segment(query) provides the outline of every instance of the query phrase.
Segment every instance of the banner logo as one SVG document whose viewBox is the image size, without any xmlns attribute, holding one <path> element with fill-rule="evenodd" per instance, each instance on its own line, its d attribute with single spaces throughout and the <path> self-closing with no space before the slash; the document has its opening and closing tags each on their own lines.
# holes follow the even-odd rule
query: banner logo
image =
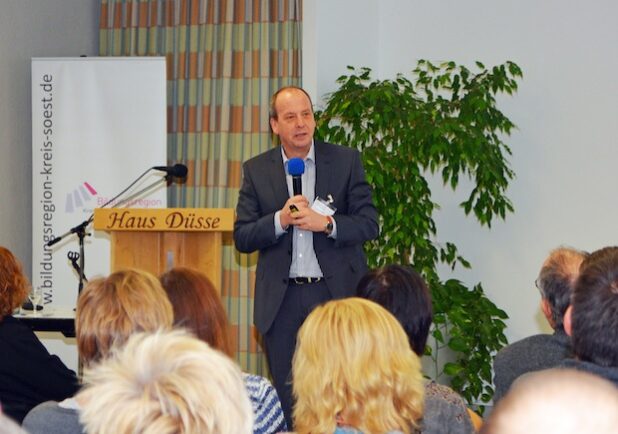
<svg viewBox="0 0 618 434">
<path fill-rule="evenodd" d="M 80 185 L 71 192 L 67 193 L 65 204 L 65 211 L 68 213 L 73 213 L 75 209 L 83 207 L 84 203 L 90 201 L 93 197 L 97 195 L 97 191 L 87 182 L 82 182 L 84 183 Z"/>
</svg>

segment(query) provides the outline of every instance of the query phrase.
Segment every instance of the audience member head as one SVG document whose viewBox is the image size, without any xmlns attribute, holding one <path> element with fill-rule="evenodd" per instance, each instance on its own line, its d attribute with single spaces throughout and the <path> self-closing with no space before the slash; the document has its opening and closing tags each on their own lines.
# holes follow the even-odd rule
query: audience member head
<svg viewBox="0 0 618 434">
<path fill-rule="evenodd" d="M 572 339 L 573 350 L 578 359 L 590 362 L 605 367 L 618 367 L 618 247 L 607 247 L 592 253 L 582 264 L 577 282 L 571 300 L 571 306 L 565 316 L 565 329 Z"/>
<path fill-rule="evenodd" d="M 422 356 L 424 352 L 432 320 L 432 310 L 431 297 L 425 281 L 417 272 L 410 268 L 398 265 L 390 265 L 368 272 L 360 281 L 357 287 L 357 295 L 377 303 L 392 313 L 402 326 L 408 337 L 410 345 L 417 355 Z"/>
<path fill-rule="evenodd" d="M 401 326 L 393 316 L 378 304 L 358 297 L 331 301 L 313 310 L 300 329 L 293 362 L 293 389 L 296 400 L 294 411 L 295 430 L 301 434 L 319 432 L 334 432 L 338 420 L 367 434 L 382 433 L 396 429 L 408 434 L 416 427 L 423 411 L 423 383 L 418 356 L 411 350 L 407 337 Z"/>
<path fill-rule="evenodd" d="M 83 362 L 87 365 L 106 357 L 114 345 L 122 345 L 135 332 L 152 331 L 162 328 L 171 328 L 173 321 L 173 310 L 166 294 L 157 278 L 149 273 L 144 271 L 130 269 L 114 272 L 106 278 L 92 279 L 81 293 L 77 303 L 76 320 L 76 332 L 78 351 Z"/>
<path fill-rule="evenodd" d="M 570 302 L 571 295 L 578 277 L 581 263 L 586 258 L 587 253 L 571 248 L 565 247 L 561 247 L 552 251 L 543 264 L 536 281 L 536 285 L 541 293 L 541 308 L 547 320 L 552 327 L 557 330 L 563 330 L 563 319 Z"/>
<path fill-rule="evenodd" d="M 169 332 L 141 333 L 132 336 L 122 348 L 116 349 L 112 355 L 85 374 L 85 388 L 76 396 L 82 407 L 80 418 L 88 433 L 107 434 L 127 433 L 136 434 L 230 433 L 247 434 L 252 433 L 252 409 L 245 389 L 240 370 L 231 359 L 184 331 L 178 330 Z"/>
<path fill-rule="evenodd" d="M 215 348 L 232 357 L 232 346 L 230 342 L 230 336 L 228 320 L 218 292 L 208 277 L 201 272 L 186 268 L 179 267 L 171 270 L 161 275 L 160 280 L 172 304 L 174 313 L 174 325 L 185 328 L 194 333 L 199 338 Z"/>
<path fill-rule="evenodd" d="M 29 283 L 23 272 L 21 264 L 9 250 L 0 246 L 0 319 L 4 318 L 6 315 L 10 315 L 14 310 L 22 304 L 27 297 L 29 289 Z"/>
<path fill-rule="evenodd" d="M 615 433 L 618 426 L 618 390 L 614 385 L 600 377 L 585 372 L 566 369 L 552 369 L 527 374 L 519 378 L 513 385 L 506 396 L 502 399 L 482 426 L 481 434 L 576 434 L 585 433 L 606 434 Z"/>
</svg>

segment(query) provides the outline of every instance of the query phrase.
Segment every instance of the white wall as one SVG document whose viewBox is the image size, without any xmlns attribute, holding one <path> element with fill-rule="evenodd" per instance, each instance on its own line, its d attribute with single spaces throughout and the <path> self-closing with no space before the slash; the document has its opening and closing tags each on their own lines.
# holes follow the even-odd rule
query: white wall
<svg viewBox="0 0 618 434">
<path fill-rule="evenodd" d="M 98 34 L 98 0 L 1 0 L 0 8 L 0 156 L 0 243 L 15 253 L 23 262 L 28 275 L 31 271 L 32 178 L 31 111 L 31 82 L 30 61 L 31 57 L 59 57 L 97 54 Z M 45 333 L 40 335 L 51 352 L 58 353 L 66 364 L 74 370 L 77 365 L 77 358 L 73 340 L 63 339 L 59 333 Z"/>
<path fill-rule="evenodd" d="M 320 100 L 326 93 L 335 89 L 335 79 L 346 72 L 346 65 L 360 65 L 378 69 L 379 52 L 379 9 L 377 0 L 304 0 L 303 8 L 303 85 L 311 95 L 316 105 L 320 106 Z"/>
<path fill-rule="evenodd" d="M 315 25 L 304 22 L 304 37 L 317 39 L 315 50 L 304 53 L 304 59 L 317 59 L 316 77 L 304 77 L 305 82 L 315 82 L 319 96 L 335 88 L 335 79 L 344 72 L 347 64 L 372 67 L 380 78 L 392 77 L 398 72 L 411 71 L 420 57 L 435 61 L 452 60 L 472 66 L 474 59 L 491 66 L 512 59 L 523 69 L 524 77 L 516 96 L 499 98 L 499 106 L 519 127 L 506 141 L 514 151 L 510 160 L 517 177 L 512 182 L 508 192 L 516 211 L 490 229 L 482 228 L 471 218 L 466 218 L 457 206 L 464 193 L 453 194 L 436 187 L 433 192 L 443 208 L 436 216 L 440 241 L 454 241 L 464 256 L 472 262 L 473 270 L 458 272 L 454 275 L 471 285 L 481 281 L 491 299 L 510 314 L 507 335 L 511 341 L 548 329 L 538 310 L 539 297 L 533 282 L 548 251 L 562 244 L 590 250 L 615 243 L 618 203 L 615 199 L 618 176 L 615 166 L 618 159 L 618 88 L 615 77 L 618 66 L 618 3 L 611 0 L 599 0 L 592 2 L 548 0 L 542 1 L 497 2 L 492 0 L 446 1 L 392 0 L 317 0 L 305 2 L 305 8 L 315 12 Z"/>
</svg>

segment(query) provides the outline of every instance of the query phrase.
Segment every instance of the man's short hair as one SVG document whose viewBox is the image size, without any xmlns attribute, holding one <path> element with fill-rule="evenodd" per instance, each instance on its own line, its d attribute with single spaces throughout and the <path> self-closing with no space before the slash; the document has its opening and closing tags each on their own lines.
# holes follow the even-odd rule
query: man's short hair
<svg viewBox="0 0 618 434">
<path fill-rule="evenodd" d="M 311 108 L 313 105 L 310 95 L 302 88 L 298 86 L 290 85 L 281 88 L 275 92 L 272 96 L 270 101 L 269 112 L 269 117 L 273 119 L 278 119 L 278 114 L 276 108 L 276 101 L 278 96 L 285 91 L 294 90 L 300 91 L 305 94 L 309 101 Z"/>
<path fill-rule="evenodd" d="M 76 336 L 79 355 L 86 365 L 107 356 L 114 345 L 122 345 L 134 332 L 147 331 L 154 331 L 160 328 L 171 328 L 173 321 L 173 313 L 172 306 L 158 279 L 150 273 L 139 270 L 130 269 L 115 272 L 107 277 L 91 280 L 79 296 L 76 312 Z"/>
<path fill-rule="evenodd" d="M 397 265 L 389 265 L 382 268 L 370 271 L 362 278 L 357 286 L 357 295 L 375 302 L 387 309 L 399 321 L 407 335 L 411 347 L 418 356 L 423 356 L 432 320 L 432 306 L 430 293 L 424 280 L 416 271 L 408 267 Z"/>
<path fill-rule="evenodd" d="M 481 434 L 577 434 L 583 433 L 614 434 L 618 425 L 618 391 L 614 385 L 605 379 L 585 372 L 568 369 L 551 369 L 527 374 L 519 378 L 513 385 L 508 393 L 498 404 L 481 428 Z"/>
<path fill-rule="evenodd" d="M 551 311 L 551 318 L 553 322 L 553 327 L 558 330 L 563 330 L 563 317 L 570 303 L 570 299 L 578 276 L 581 263 L 586 258 L 587 253 L 579 250 L 567 247 L 561 247 L 552 251 L 544 263 L 539 273 L 537 284 L 542 296 L 549 304 Z"/>
<path fill-rule="evenodd" d="M 572 333 L 572 344 L 575 355 L 581 360 L 588 361 L 601 366 L 612 367 L 618 367 L 618 247 L 606 247 L 591 254 L 582 264 L 579 277 L 572 298 L 572 311 L 571 315 Z"/>
<path fill-rule="evenodd" d="M 252 433 L 253 413 L 240 370 L 231 359 L 185 331 L 174 331 L 136 334 L 99 365 L 85 373 L 85 389 L 76 396 L 82 407 L 80 421 L 89 433 L 107 434 L 118 433 L 150 434 L 167 433 L 230 433 L 247 434 Z"/>
</svg>

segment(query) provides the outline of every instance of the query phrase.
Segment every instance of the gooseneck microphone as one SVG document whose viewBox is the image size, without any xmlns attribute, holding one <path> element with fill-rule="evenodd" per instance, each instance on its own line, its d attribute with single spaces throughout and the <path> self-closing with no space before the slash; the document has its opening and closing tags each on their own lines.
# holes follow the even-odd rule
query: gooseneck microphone
<svg viewBox="0 0 618 434">
<path fill-rule="evenodd" d="M 186 165 L 182 164 L 176 164 L 172 166 L 154 166 L 152 169 L 165 172 L 166 174 L 174 177 L 183 178 L 187 175 L 188 169 Z"/>
<path fill-rule="evenodd" d="M 157 181 L 120 202 L 115 202 L 116 200 L 130 189 L 148 173 L 152 170 L 158 170 L 166 173 L 166 177 L 161 179 L 169 179 L 168 177 L 184 178 L 188 174 L 188 169 L 186 165 L 178 163 L 172 166 L 156 166 L 149 168 L 144 172 L 127 187 L 115 196 L 103 204 L 98 208 L 104 208 L 113 203 L 118 206 L 126 202 L 130 199 L 143 193 L 159 183 L 161 181 Z M 52 246 L 62 240 L 69 235 L 74 233 L 78 234 L 83 233 L 88 225 L 93 221 L 94 213 L 92 213 L 89 218 L 79 225 L 72 228 L 64 234 L 53 239 L 46 243 L 48 247 Z"/>
<path fill-rule="evenodd" d="M 305 170 L 305 165 L 303 159 L 299 158 L 292 158 L 288 160 L 287 171 L 288 169 L 288 174 L 292 176 L 293 194 L 296 195 L 302 195 L 302 181 L 301 177 Z"/>
</svg>

